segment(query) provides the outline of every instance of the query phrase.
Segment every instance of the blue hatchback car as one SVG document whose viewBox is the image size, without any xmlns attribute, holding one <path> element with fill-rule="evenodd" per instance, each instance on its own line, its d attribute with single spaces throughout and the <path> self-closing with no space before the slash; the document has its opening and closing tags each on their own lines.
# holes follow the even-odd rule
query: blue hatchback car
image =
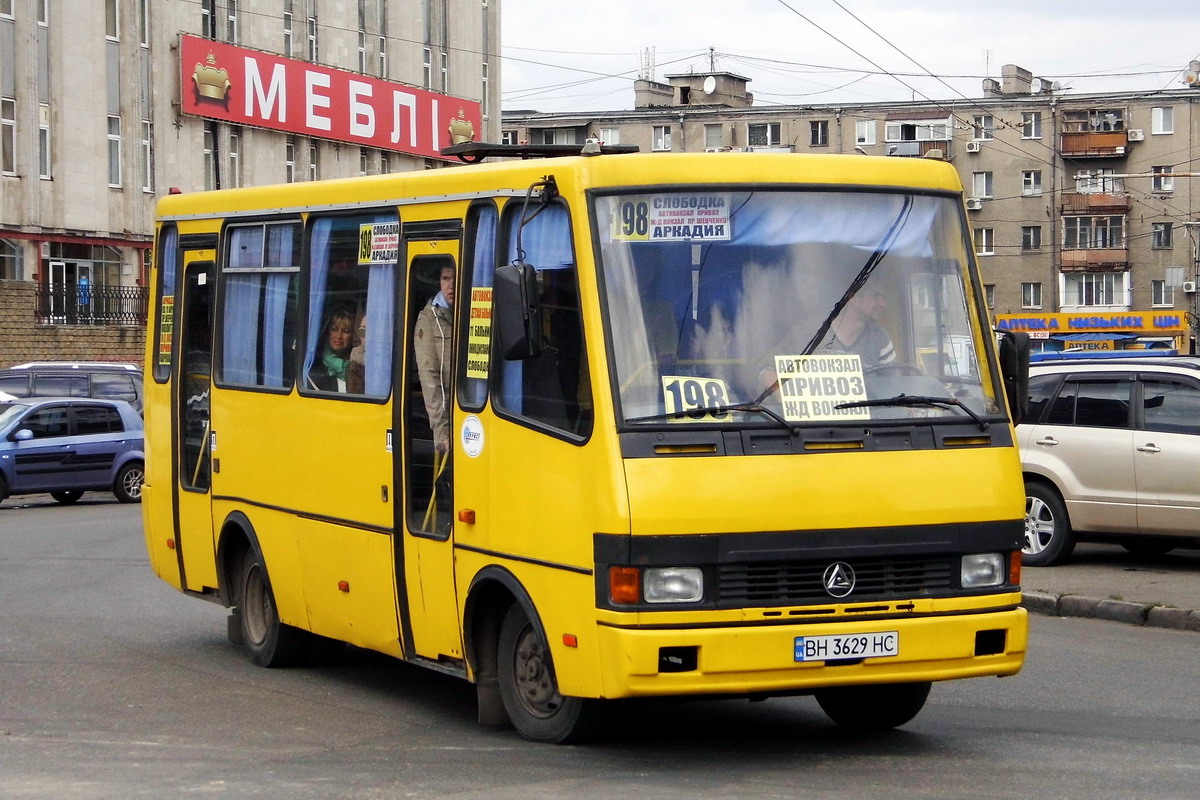
<svg viewBox="0 0 1200 800">
<path fill-rule="evenodd" d="M 140 502 L 145 463 L 142 419 L 134 407 L 125 401 L 76 398 L 40 398 L 9 399 L 0 403 L 0 502 L 10 495 L 48 493 L 58 502 L 68 504 L 77 501 L 85 491 L 112 491 L 121 502 Z"/>
</svg>

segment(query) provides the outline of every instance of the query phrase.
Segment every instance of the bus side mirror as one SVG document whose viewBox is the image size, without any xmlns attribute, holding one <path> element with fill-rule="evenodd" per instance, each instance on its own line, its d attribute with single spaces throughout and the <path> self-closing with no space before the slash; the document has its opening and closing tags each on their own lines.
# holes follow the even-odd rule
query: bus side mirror
<svg viewBox="0 0 1200 800">
<path fill-rule="evenodd" d="M 541 354 L 544 345 L 542 333 L 541 311 L 537 273 L 533 266 L 522 262 L 501 266 L 495 272 L 493 284 L 494 298 L 493 311 L 495 315 L 497 343 L 500 355 L 507 360 L 522 360 L 536 357 Z"/>
<path fill-rule="evenodd" d="M 1019 424 L 1027 417 L 1028 405 L 1029 370 L 1031 347 L 1029 334 L 1022 332 L 1004 331 L 1000 342 L 999 357 L 1004 386 L 1014 424 Z"/>
</svg>

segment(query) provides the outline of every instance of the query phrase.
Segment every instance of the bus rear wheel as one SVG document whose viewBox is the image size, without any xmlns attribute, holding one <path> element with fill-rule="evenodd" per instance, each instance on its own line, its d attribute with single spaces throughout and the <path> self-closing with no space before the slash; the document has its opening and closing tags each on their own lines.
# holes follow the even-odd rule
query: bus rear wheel
<svg viewBox="0 0 1200 800">
<path fill-rule="evenodd" d="M 577 741 L 589 733 L 597 711 L 596 702 L 574 697 L 564 697 L 559 692 L 549 649 L 543 637 L 519 604 L 514 604 L 506 614 L 499 634 L 497 671 L 500 691 L 505 709 L 512 724 L 523 737 L 532 741 L 561 744 Z"/>
<path fill-rule="evenodd" d="M 931 682 L 892 684 L 840 687 L 818 691 L 815 695 L 818 703 L 824 712 L 839 726 L 858 731 L 879 731 L 898 727 L 912 720 L 923 708 L 931 688 Z"/>
<path fill-rule="evenodd" d="M 247 552 L 243 563 L 239 605 L 243 644 L 253 662 L 264 667 L 284 667 L 297 665 L 306 661 L 311 650 L 311 635 L 304 631 L 284 624 L 280 621 L 264 563 L 256 551 Z"/>
</svg>

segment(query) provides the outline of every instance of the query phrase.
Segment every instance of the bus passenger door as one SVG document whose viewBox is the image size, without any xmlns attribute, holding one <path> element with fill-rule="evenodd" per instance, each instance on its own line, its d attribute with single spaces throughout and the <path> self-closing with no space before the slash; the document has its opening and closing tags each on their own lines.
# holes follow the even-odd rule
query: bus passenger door
<svg viewBox="0 0 1200 800">
<path fill-rule="evenodd" d="M 447 270 L 455 274 L 458 240 L 411 240 L 406 241 L 408 261 L 405 324 L 396 328 L 403 340 L 397 343 L 396 351 L 404 354 L 404 371 L 397 383 L 397 413 L 403 415 L 403 423 L 396 428 L 403 432 L 398 452 L 403 454 L 405 497 L 402 505 L 403 525 L 396 524 L 396 531 L 403 530 L 403 584 L 406 588 L 407 610 L 402 626 L 412 639 L 405 642 L 406 657 L 460 660 L 463 654 L 454 576 L 453 525 L 454 394 L 452 385 L 438 386 L 429 374 L 423 388 L 420 369 L 437 373 L 441 358 L 452 360 L 452 311 L 436 312 L 428 307 L 441 288 L 440 276 Z M 425 392 L 435 392 L 450 414 L 449 452 L 439 451 L 434 440 L 435 423 L 428 414 Z"/>
<path fill-rule="evenodd" d="M 174 473 L 173 490 L 176 494 L 175 538 L 183 587 L 195 591 L 217 587 L 210 498 L 213 437 L 210 422 L 213 304 L 215 269 L 212 250 L 184 251 L 183 262 L 182 304 L 176 315 L 178 343 L 174 404 Z"/>
</svg>

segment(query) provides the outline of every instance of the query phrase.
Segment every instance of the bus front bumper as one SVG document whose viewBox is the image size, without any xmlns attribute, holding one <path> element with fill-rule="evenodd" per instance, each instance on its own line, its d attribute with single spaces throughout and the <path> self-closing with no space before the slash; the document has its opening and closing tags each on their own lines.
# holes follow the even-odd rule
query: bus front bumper
<svg viewBox="0 0 1200 800">
<path fill-rule="evenodd" d="M 827 687 L 861 684 L 936 681 L 972 677 L 1014 675 L 1021 669 L 1027 644 L 1027 615 L 1022 607 L 996 611 L 911 618 L 748 626 L 664 628 L 600 626 L 599 632 L 604 681 L 603 696 L 612 699 L 638 696 L 799 694 Z M 798 638 L 859 635 L 874 639 L 894 632 L 896 654 L 858 659 L 797 660 Z M 822 645 L 839 644 L 825 638 Z"/>
</svg>

